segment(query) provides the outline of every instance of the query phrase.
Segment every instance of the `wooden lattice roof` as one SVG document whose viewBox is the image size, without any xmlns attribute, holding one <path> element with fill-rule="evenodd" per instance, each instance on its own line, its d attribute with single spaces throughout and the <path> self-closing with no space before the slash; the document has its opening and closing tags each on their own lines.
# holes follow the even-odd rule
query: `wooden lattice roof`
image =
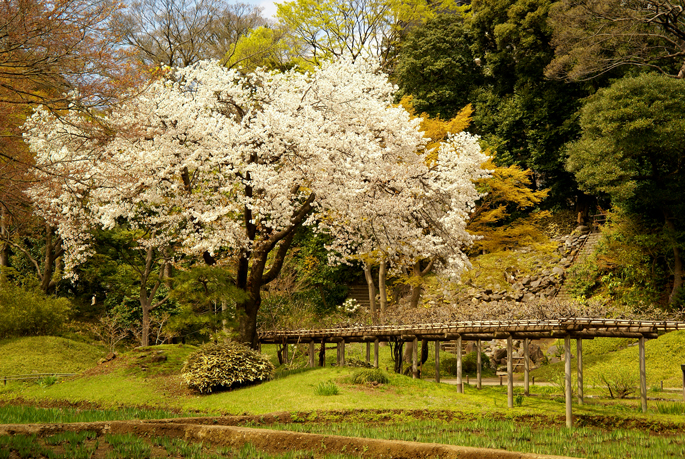
<svg viewBox="0 0 685 459">
<path fill-rule="evenodd" d="M 468 321 L 404 325 L 354 326 L 341 328 L 263 331 L 258 333 L 258 341 L 262 343 L 304 343 L 314 341 L 319 342 L 323 340 L 330 342 L 342 341 L 349 342 L 369 342 L 378 339 L 382 341 L 409 341 L 415 338 L 433 340 L 451 340 L 460 337 L 465 340 L 490 339 L 503 339 L 510 336 L 515 339 L 533 338 L 532 339 L 569 336 L 573 338 L 591 339 L 597 337 L 638 338 L 656 338 L 659 333 L 685 329 L 685 322 L 665 320 L 661 321 L 588 318 L 571 318 L 567 319 L 545 320 Z"/>
</svg>

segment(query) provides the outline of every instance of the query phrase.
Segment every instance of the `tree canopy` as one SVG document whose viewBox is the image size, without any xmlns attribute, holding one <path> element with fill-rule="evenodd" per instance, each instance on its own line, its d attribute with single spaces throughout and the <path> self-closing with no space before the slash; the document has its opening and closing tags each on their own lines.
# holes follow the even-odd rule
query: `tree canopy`
<svg viewBox="0 0 685 459">
<path fill-rule="evenodd" d="M 465 134 L 453 136 L 439 148 L 440 161 L 430 166 L 416 153 L 426 144 L 417 124 L 403 108 L 392 106 L 393 85 L 369 61 L 341 59 L 327 64 L 310 75 L 297 72 L 271 73 L 259 70 L 245 76 L 209 61 L 180 69 L 115 108 L 108 117 L 97 120 L 69 112 L 60 117 L 39 109 L 27 124 L 29 142 L 41 168 L 41 179 L 30 192 L 39 213 L 57 228 L 65 243 L 67 271 L 88 258 L 91 228 L 108 228 L 123 222 L 138 235 L 138 244 L 153 265 L 153 251 L 203 258 L 208 264 L 233 262 L 237 265 L 235 283 L 250 298 L 238 304 L 240 340 L 255 345 L 261 287 L 277 278 L 298 227 L 307 224 L 333 236 L 330 246 L 340 260 L 368 248 L 370 231 L 376 232 L 388 251 L 410 259 L 437 254 L 446 273 L 457 275 L 466 263 L 459 247 L 471 239 L 464 229 L 468 213 L 478 195 L 472 181 L 483 174 L 480 164 L 485 160 L 474 138 Z"/>
<path fill-rule="evenodd" d="M 682 116 L 685 109 L 685 81 L 655 74 L 645 74 L 619 80 L 610 87 L 599 91 L 584 106 L 581 112 L 582 137 L 568 147 L 568 169 L 574 173 L 581 187 L 592 193 L 607 193 L 615 204 L 630 205 L 633 209 L 660 213 L 666 226 L 673 235 L 672 248 L 674 252 L 674 286 L 671 299 L 682 284 L 682 264 L 680 250 L 682 243 L 682 232 L 685 227 L 685 173 L 683 169 L 685 162 L 685 121 Z"/>
<path fill-rule="evenodd" d="M 557 57 L 548 65 L 547 76 L 569 80 L 591 79 L 624 66 L 639 66 L 657 69 L 663 73 L 685 78 L 685 2 L 681 0 L 563 0 L 556 3 L 550 11 L 550 23 L 554 31 L 553 44 Z"/>
</svg>

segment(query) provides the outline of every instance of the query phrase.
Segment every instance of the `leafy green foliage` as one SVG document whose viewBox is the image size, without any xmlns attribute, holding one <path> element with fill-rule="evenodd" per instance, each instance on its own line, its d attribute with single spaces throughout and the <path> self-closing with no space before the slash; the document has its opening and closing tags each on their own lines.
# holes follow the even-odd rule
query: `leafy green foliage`
<svg viewBox="0 0 685 459">
<path fill-rule="evenodd" d="M 610 87 L 598 91 L 582 108 L 580 120 L 582 128 L 582 138 L 568 147 L 568 167 L 584 190 L 597 193 L 606 193 L 616 202 L 639 200 L 651 205 L 674 206 L 682 201 L 685 191 L 685 173 L 679 166 L 685 158 L 685 121 L 681 116 L 685 109 L 685 82 L 657 74 L 647 74 L 619 80 Z"/>
<path fill-rule="evenodd" d="M 546 79 L 542 73 L 555 54 L 550 44 L 552 31 L 546 20 L 552 0 L 473 0 L 469 13 L 446 15 L 428 22 L 411 33 L 401 51 L 396 77 L 402 95 L 413 95 L 419 110 L 434 115 L 453 116 L 469 102 L 474 106 L 474 131 L 482 136 L 484 146 L 496 153 L 496 161 L 499 166 L 518 166 L 523 169 L 532 169 L 537 187 L 549 187 L 551 200 L 547 204 L 566 204 L 568 199 L 575 197 L 576 186 L 571 175 L 564 170 L 564 145 L 577 136 L 579 129 L 575 114 L 583 98 L 594 90 L 589 85 L 571 84 Z"/>
<path fill-rule="evenodd" d="M 568 146 L 568 170 L 574 173 L 581 187 L 588 192 L 607 194 L 615 205 L 620 205 L 627 211 L 663 225 L 662 246 L 672 251 L 673 280 L 670 301 L 675 307 L 678 299 L 678 290 L 683 282 L 683 263 L 681 251 L 685 244 L 685 171 L 681 165 L 685 160 L 685 121 L 681 115 L 685 110 L 685 81 L 656 74 L 645 74 L 634 77 L 621 79 L 590 98 L 581 111 L 582 138 Z"/>
<path fill-rule="evenodd" d="M 321 382 L 315 387 L 315 395 L 326 396 L 339 395 L 340 392 L 338 386 L 332 381 L 327 381 Z"/>
<path fill-rule="evenodd" d="M 466 354 L 462 357 L 462 372 L 465 374 L 476 374 L 477 370 L 477 354 L 476 351 Z M 440 360 L 441 373 L 448 375 L 457 375 L 457 357 L 447 357 Z M 483 373 L 490 373 L 491 371 L 490 367 L 491 365 L 489 357 L 485 353 L 481 353 L 481 369 Z"/>
<path fill-rule="evenodd" d="M 31 290 L 16 286 L 4 280 L 0 280 L 0 338 L 4 338 L 16 336 L 31 336 L 55 334 L 60 330 L 69 317 L 71 308 L 69 300 L 62 298 L 56 298 L 48 296 L 37 290 Z"/>
<path fill-rule="evenodd" d="M 170 297 L 180 306 L 170 318 L 164 329 L 171 336 L 191 336 L 196 339 L 207 339 L 222 330 L 232 328 L 237 324 L 235 304 L 248 298 L 245 292 L 236 287 L 232 271 L 228 268 L 216 266 L 196 265 L 187 269 L 177 271 L 173 281 L 173 289 Z"/>
<path fill-rule="evenodd" d="M 599 379 L 607 389 L 609 395 L 612 399 L 615 398 L 622 399 L 632 395 L 637 391 L 639 380 L 638 375 L 636 371 L 625 367 L 619 367 L 612 369 L 611 373 L 603 373 L 599 375 Z"/>
<path fill-rule="evenodd" d="M 670 254 L 668 243 L 664 237 L 663 228 L 653 224 L 637 215 L 617 210 L 609 214 L 609 220 L 602 230 L 603 235 L 595 249 L 595 253 L 582 262 L 571 267 L 566 274 L 569 292 L 576 298 L 599 298 L 610 299 L 616 307 L 633 311 L 642 311 L 651 306 L 662 302 L 664 290 L 669 280 L 668 269 L 664 262 Z"/>
<path fill-rule="evenodd" d="M 419 113 L 424 112 L 433 117 L 452 118 L 469 103 L 469 91 L 480 83 L 482 77 L 470 48 L 471 41 L 466 30 L 460 13 L 435 16 L 423 26 L 416 28 L 404 41 L 398 64 L 393 77 L 400 87 L 397 97 L 401 97 L 409 95 L 413 97 L 413 105 Z"/>
<path fill-rule="evenodd" d="M 191 389 L 204 393 L 210 393 L 215 390 L 226 389 L 242 385 L 264 381 L 273 378 L 275 369 L 268 357 L 236 342 L 229 341 L 221 344 L 206 344 L 189 356 L 188 360 L 181 371 L 182 378 Z"/>
<path fill-rule="evenodd" d="M 353 372 L 352 379 L 353 384 L 365 385 L 368 384 L 389 384 L 389 379 L 387 375 L 383 370 L 374 368 L 375 369 L 364 369 Z"/>
</svg>

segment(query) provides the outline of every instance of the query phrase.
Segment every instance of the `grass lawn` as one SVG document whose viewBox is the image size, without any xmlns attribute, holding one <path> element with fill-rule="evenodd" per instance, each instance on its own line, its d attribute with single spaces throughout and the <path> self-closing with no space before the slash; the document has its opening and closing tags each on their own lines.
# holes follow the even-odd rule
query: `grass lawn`
<svg viewBox="0 0 685 459">
<path fill-rule="evenodd" d="M 639 351 L 636 339 L 596 338 L 595 340 L 583 340 L 584 380 L 586 384 L 599 386 L 603 385 L 602 376 L 609 378 L 619 373 L 625 374 L 633 380 L 639 382 Z M 679 365 L 685 364 L 685 331 L 674 331 L 661 336 L 656 340 L 648 340 L 645 345 L 646 357 L 646 373 L 648 387 L 657 388 L 663 382 L 665 387 L 682 388 L 682 372 Z M 564 365 L 563 361 L 541 367 L 531 372 L 531 376 L 535 376 L 538 380 L 549 381 L 557 379 L 564 371 Z M 571 351 L 572 355 L 576 356 L 576 342 L 572 341 Z M 563 349 L 563 340 L 558 340 L 557 345 L 558 349 Z M 575 375 L 575 360 L 571 370 Z"/>
<path fill-rule="evenodd" d="M 568 430 L 563 428 L 564 401 L 560 387 L 532 386 L 532 397 L 523 397 L 517 388 L 516 407 L 507 409 L 506 387 L 492 386 L 477 390 L 473 385 L 465 387 L 465 394 L 459 394 L 454 385 L 433 383 L 432 362 L 426 363 L 424 380 L 387 372 L 389 384 L 359 385 L 352 382 L 357 368 L 331 366 L 336 352 L 327 352 L 327 366 L 323 368 L 301 368 L 306 359 L 299 349 L 292 366 L 279 368 L 275 379 L 259 385 L 205 395 L 194 394 L 182 384 L 179 373 L 185 359 L 197 347 L 186 345 L 168 345 L 134 349 L 105 364 L 93 365 L 101 349 L 82 344 L 84 357 L 74 364 L 85 366 L 90 361 L 90 367 L 78 376 L 46 385 L 33 382 L 9 383 L 0 389 L 0 422 L 63 422 L 164 417 L 194 414 L 263 414 L 277 412 L 289 412 L 293 422 L 275 428 L 345 435 L 512 449 L 522 451 L 595 457 L 683 457 L 685 450 L 685 404 L 649 401 L 650 411 L 646 414 L 641 413 L 638 400 L 589 399 L 583 406 L 573 405 L 579 428 Z M 597 340 L 585 342 L 586 372 L 609 371 L 616 365 L 637 366 L 637 348 L 628 340 Z M 665 381 L 675 381 L 668 362 L 678 361 L 684 354 L 685 332 L 675 332 L 648 343 L 647 370 L 653 373 L 651 384 L 663 377 Z M 39 342 L 57 343 L 55 361 L 65 362 L 73 349 L 81 349 L 80 344 L 53 338 L 26 338 L 23 347 L 20 339 L 0 344 L 13 344 L 17 349 L 48 348 Z M 24 361 L 21 372 L 45 372 L 52 364 L 51 359 L 37 358 Z M 347 345 L 347 361 L 365 360 L 365 345 Z M 560 366 L 556 363 L 535 371 L 539 379 L 554 376 Z M 380 368 L 392 368 L 389 347 L 381 347 Z M 318 389 L 323 385 L 337 387 L 337 395 L 325 395 Z M 41 410 L 12 406 L 16 402 L 47 407 Z M 264 346 L 264 352 L 276 361 L 276 346 Z M 86 409 L 50 408 L 64 405 L 64 400 Z M 19 357 L 11 354 L 6 361 L 20 362 Z M 601 388 L 588 388 L 587 393 L 601 393 Z"/>
<path fill-rule="evenodd" d="M 459 394 L 454 386 L 447 384 L 437 384 L 432 381 L 433 371 L 429 361 L 424 372 L 429 379 L 422 380 L 387 372 L 390 384 L 373 387 L 352 384 L 351 376 L 357 369 L 346 367 L 302 368 L 290 371 L 281 366 L 275 379 L 259 385 L 205 395 L 196 394 L 185 387 L 179 375 L 183 362 L 197 347 L 186 345 L 165 345 L 132 350 L 111 361 L 94 367 L 73 378 L 61 380 L 51 385 L 39 384 L 33 382 L 11 383 L 0 387 L 0 401 L 23 400 L 45 405 L 65 400 L 75 403 L 94 404 L 101 408 L 146 407 L 176 412 L 216 414 L 264 414 L 274 412 L 303 412 L 329 410 L 455 410 L 467 413 L 499 413 L 563 415 L 564 407 L 559 388 L 534 386 L 533 391 L 541 397 L 517 397 L 522 404 L 509 411 L 506 400 L 506 387 L 488 387 L 478 390 L 473 386 L 467 386 L 464 394 Z M 643 417 L 638 411 L 638 400 L 596 401 L 590 400 L 587 404 L 574 408 L 577 414 Z M 649 415 L 679 421 L 683 419 L 678 408 L 658 412 L 654 402 L 649 404 L 653 412 Z M 360 344 L 347 345 L 348 360 L 364 360 L 365 346 Z M 317 395 L 317 386 L 326 383 L 334 383 L 338 388 L 339 394 L 334 396 Z M 381 368 L 391 367 L 390 351 L 388 347 L 381 347 Z M 275 360 L 275 346 L 264 346 L 264 351 Z M 335 352 L 328 352 L 328 365 L 335 359 Z M 295 363 L 304 362 L 305 356 L 296 354 Z M 634 350 L 629 348 L 613 354 Z M 33 369 L 42 372 L 42 368 L 37 366 Z"/>
<path fill-rule="evenodd" d="M 77 373 L 92 367 L 106 354 L 104 348 L 59 337 L 43 336 L 37 337 L 12 338 L 0 341 L 0 376 L 39 373 Z"/>
</svg>

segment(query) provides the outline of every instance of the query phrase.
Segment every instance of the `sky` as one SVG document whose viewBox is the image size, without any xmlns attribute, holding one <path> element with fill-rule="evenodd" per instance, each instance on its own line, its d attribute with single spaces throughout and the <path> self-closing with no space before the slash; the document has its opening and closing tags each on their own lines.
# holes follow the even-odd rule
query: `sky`
<svg viewBox="0 0 685 459">
<path fill-rule="evenodd" d="M 277 3 L 273 1 L 259 0 L 241 0 L 245 3 L 263 8 L 263 16 L 269 18 L 275 19 L 276 9 L 275 3 Z"/>
</svg>

